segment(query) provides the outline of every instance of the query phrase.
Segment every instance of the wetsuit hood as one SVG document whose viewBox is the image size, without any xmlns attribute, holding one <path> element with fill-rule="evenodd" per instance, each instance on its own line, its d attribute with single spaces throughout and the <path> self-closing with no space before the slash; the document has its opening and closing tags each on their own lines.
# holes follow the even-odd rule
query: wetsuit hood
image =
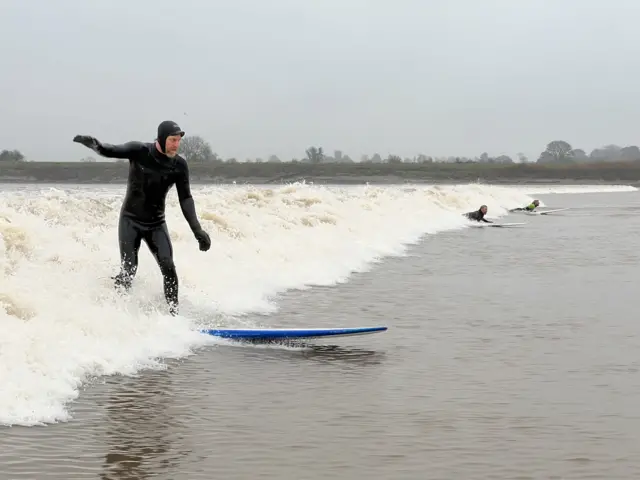
<svg viewBox="0 0 640 480">
<path fill-rule="evenodd" d="M 176 124 L 178 123 L 168 120 L 159 124 L 157 131 L 157 140 L 160 146 L 162 153 L 166 153 L 166 140 L 168 136 L 179 135 L 184 138 L 185 132 Z"/>
</svg>

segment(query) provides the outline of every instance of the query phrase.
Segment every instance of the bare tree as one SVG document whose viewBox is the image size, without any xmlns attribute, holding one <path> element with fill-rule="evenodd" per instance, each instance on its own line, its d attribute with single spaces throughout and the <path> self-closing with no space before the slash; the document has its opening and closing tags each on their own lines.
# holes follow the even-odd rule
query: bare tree
<svg viewBox="0 0 640 480">
<path fill-rule="evenodd" d="M 187 136 L 182 141 L 180 147 L 180 153 L 188 160 L 194 162 L 217 162 L 221 161 L 217 154 L 213 153 L 212 149 L 209 143 L 199 136 Z"/>
</svg>

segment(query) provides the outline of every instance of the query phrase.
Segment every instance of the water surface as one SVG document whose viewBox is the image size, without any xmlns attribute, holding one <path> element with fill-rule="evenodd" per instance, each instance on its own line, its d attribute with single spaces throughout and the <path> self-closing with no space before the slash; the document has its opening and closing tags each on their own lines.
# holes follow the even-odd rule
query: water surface
<svg viewBox="0 0 640 480">
<path fill-rule="evenodd" d="M 3 430 L 0 439 L 0 478 L 103 479 L 322 479 L 327 478 L 416 479 L 640 479 L 640 403 L 638 311 L 636 305 L 640 243 L 639 192 L 541 196 L 548 207 L 573 207 L 570 211 L 547 217 L 509 216 L 500 220 L 529 222 L 523 229 L 461 229 L 427 236 L 404 257 L 388 258 L 370 271 L 353 275 L 347 284 L 286 293 L 278 299 L 278 313 L 252 318 L 253 322 L 274 326 L 296 326 L 388 324 L 389 332 L 341 341 L 339 346 L 299 349 L 218 344 L 201 348 L 196 355 L 170 362 L 168 370 L 144 372 L 135 377 L 109 377 L 104 384 L 89 385 L 72 405 L 70 422 L 42 427 L 14 427 Z"/>
</svg>

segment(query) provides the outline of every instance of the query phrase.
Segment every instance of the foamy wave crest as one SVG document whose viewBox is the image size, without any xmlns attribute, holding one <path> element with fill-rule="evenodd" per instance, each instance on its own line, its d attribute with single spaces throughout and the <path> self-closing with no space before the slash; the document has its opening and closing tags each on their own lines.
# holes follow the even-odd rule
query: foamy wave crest
<svg viewBox="0 0 640 480">
<path fill-rule="evenodd" d="M 0 328 L 0 424 L 34 425 L 68 420 L 67 403 L 77 397 L 80 385 L 93 377 L 112 374 L 132 374 L 143 368 L 163 368 L 162 358 L 187 356 L 211 339 L 196 332 L 199 327 L 216 323 L 237 324 L 242 313 L 275 311 L 274 296 L 285 290 L 346 281 L 352 272 L 365 270 L 385 256 L 404 254 L 407 245 L 419 240 L 421 236 L 468 225 L 460 214 L 487 203 L 492 216 L 504 214 L 506 208 L 525 204 L 532 199 L 519 190 L 490 186 L 388 187 L 324 188 L 300 184 L 275 188 L 239 187 L 194 188 L 197 209 L 204 228 L 211 232 L 212 250 L 202 253 L 181 214 L 174 191 L 168 196 L 167 215 L 180 281 L 181 317 L 167 316 L 159 270 L 145 245 L 140 250 L 140 266 L 131 295 L 120 297 L 114 292 L 111 278 L 118 264 L 117 219 L 124 188 L 119 186 L 0 192 Z"/>
</svg>

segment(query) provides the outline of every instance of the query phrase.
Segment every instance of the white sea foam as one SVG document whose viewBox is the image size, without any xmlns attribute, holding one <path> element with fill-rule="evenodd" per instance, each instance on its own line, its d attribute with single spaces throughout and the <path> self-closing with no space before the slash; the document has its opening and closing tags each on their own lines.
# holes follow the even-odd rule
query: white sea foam
<svg viewBox="0 0 640 480">
<path fill-rule="evenodd" d="M 239 325 L 243 313 L 275 311 L 273 296 L 285 290 L 347 281 L 352 272 L 365 270 L 385 256 L 404 254 L 406 247 L 424 235 L 467 226 L 460 214 L 487 203 L 491 216 L 504 215 L 507 209 L 528 203 L 533 193 L 619 191 L 625 187 L 499 187 L 473 184 L 458 186 L 322 187 L 300 184 L 278 187 L 194 187 L 198 212 L 213 241 L 211 251 L 202 253 L 181 214 L 174 191 L 168 196 L 167 217 L 180 278 L 181 316 L 175 319 L 166 314 L 159 271 L 145 245 L 141 250 L 139 271 L 131 296 L 117 297 L 109 277 L 117 272 L 117 217 L 123 194 L 123 187 L 101 187 L 4 189 L 0 194 L 0 378 L 0 424 L 33 425 L 68 420 L 67 403 L 76 397 L 83 382 L 92 377 L 117 373 L 130 375 L 143 368 L 162 368 L 161 358 L 186 356 L 212 339 L 196 332 L 201 326 Z"/>
</svg>

